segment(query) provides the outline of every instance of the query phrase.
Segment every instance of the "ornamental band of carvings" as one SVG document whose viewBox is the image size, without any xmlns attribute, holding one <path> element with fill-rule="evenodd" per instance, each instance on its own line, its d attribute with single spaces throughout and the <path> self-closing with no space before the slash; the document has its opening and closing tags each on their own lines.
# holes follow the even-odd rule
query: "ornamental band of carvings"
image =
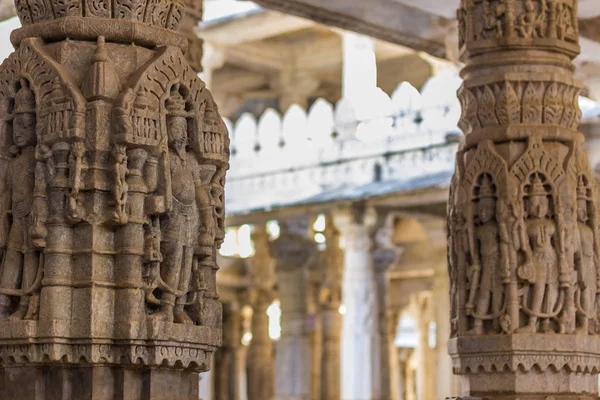
<svg viewBox="0 0 600 400">
<path fill-rule="evenodd" d="M 521 40 L 536 40 L 541 45 L 552 47 L 558 42 L 572 53 L 578 52 L 578 25 L 576 4 L 577 0 L 469 0 L 462 2 L 457 14 L 459 25 L 459 47 L 467 46 L 476 49 L 490 47 L 494 43 L 509 43 Z"/>
<path fill-rule="evenodd" d="M 48 43 L 39 37 L 25 38 L 0 67 L 0 319 L 0 364 L 54 361 L 153 365 L 200 370 L 208 369 L 210 355 L 220 343 L 221 309 L 216 290 L 216 251 L 224 239 L 224 185 L 229 156 L 229 136 L 211 95 L 186 60 L 180 46 L 135 46 L 110 42 L 100 35 L 93 41 L 68 40 Z M 73 16 L 115 25 L 128 18 L 156 29 L 176 30 L 184 14 L 184 5 L 177 1 L 59 1 L 19 0 L 16 8 L 24 26 Z M 25 353 L 17 356 L 14 345 Z M 103 348 L 106 354 L 92 357 Z"/>
</svg>

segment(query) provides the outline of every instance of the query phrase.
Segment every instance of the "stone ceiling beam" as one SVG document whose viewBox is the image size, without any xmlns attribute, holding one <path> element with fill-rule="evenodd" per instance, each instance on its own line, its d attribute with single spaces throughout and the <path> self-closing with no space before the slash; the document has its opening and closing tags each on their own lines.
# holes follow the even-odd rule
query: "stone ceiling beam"
<svg viewBox="0 0 600 400">
<path fill-rule="evenodd" d="M 445 18 L 437 17 L 429 13 L 389 0 L 378 0 L 375 7 L 372 2 L 349 2 L 345 0 L 256 0 L 255 2 L 265 7 L 306 18 L 328 25 L 357 32 L 383 40 L 405 46 L 441 57 L 445 56 L 444 36 L 445 28 L 452 22 Z"/>
<path fill-rule="evenodd" d="M 222 23 L 210 24 L 200 27 L 197 31 L 198 35 L 207 41 L 220 46 L 233 46 L 245 43 L 258 41 L 302 30 L 314 26 L 315 22 L 305 19 L 296 17 L 291 15 L 273 11 L 265 11 L 241 18 L 235 18 Z"/>
</svg>

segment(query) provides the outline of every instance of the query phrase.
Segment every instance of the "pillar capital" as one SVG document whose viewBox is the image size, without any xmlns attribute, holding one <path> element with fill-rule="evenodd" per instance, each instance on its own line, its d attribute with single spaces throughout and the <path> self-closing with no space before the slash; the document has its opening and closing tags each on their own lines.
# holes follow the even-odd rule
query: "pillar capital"
<svg viewBox="0 0 600 400">
<path fill-rule="evenodd" d="M 578 0 L 461 0 L 461 4 L 457 14 L 459 25 L 459 44 L 464 62 L 479 55 L 516 50 L 528 50 L 557 52 L 574 59 L 580 52 L 577 14 Z"/>
<path fill-rule="evenodd" d="M 277 272 L 300 269 L 306 270 L 307 274 L 309 266 L 317 260 L 318 253 L 317 244 L 308 235 L 308 228 L 297 230 L 297 224 L 292 223 L 282 222 L 279 238 L 269 243 L 269 250 L 276 263 Z M 302 223 L 300 227 L 305 227 Z"/>
<path fill-rule="evenodd" d="M 573 77 L 572 59 L 578 54 L 577 0 L 463 0 L 458 13 L 464 65 L 464 84 L 458 93 L 464 110 L 461 125 L 466 138 L 457 155 L 457 164 L 450 191 L 448 257 L 451 286 L 452 339 L 449 344 L 454 370 L 466 384 L 465 395 L 509 399 L 520 397 L 542 399 L 548 396 L 598 396 L 596 365 L 600 358 L 600 341 L 596 300 L 599 272 L 598 188 L 583 147 L 583 135 L 577 131 L 581 116 L 578 102 L 580 87 Z"/>
<path fill-rule="evenodd" d="M 370 251 L 374 246 L 373 236 L 381 222 L 377 212 L 373 207 L 365 208 L 361 205 L 352 205 L 354 206 L 338 209 L 333 212 L 333 221 L 340 233 L 341 244 L 343 249 L 349 249 L 359 251 Z"/>
</svg>

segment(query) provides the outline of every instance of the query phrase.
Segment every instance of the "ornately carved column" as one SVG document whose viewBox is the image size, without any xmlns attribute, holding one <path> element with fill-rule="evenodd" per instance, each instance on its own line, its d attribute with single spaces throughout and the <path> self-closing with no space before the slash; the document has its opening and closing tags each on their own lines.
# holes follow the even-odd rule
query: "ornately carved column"
<svg viewBox="0 0 600 400">
<path fill-rule="evenodd" d="M 286 224 L 282 223 L 280 236 L 275 242 L 271 243 L 271 252 L 276 261 L 276 271 L 278 282 L 278 290 L 282 313 L 281 324 L 282 332 L 281 337 L 276 346 L 275 375 L 275 400 L 311 400 L 312 359 L 308 309 L 309 301 L 309 267 L 316 261 L 317 251 L 315 242 L 303 234 L 293 232 Z"/>
<path fill-rule="evenodd" d="M 275 288 L 276 281 L 274 260 L 269 253 L 268 234 L 263 226 L 255 226 L 252 236 L 255 247 L 255 254 L 249 261 L 249 270 L 251 282 L 250 295 L 250 302 L 253 308 L 252 321 L 252 340 L 249 346 L 247 356 L 247 374 L 248 400 L 258 400 L 271 399 L 274 392 L 274 367 L 273 342 L 269 335 L 269 318 L 266 311 L 273 301 L 275 296 Z"/>
<path fill-rule="evenodd" d="M 322 326 L 323 330 L 322 339 L 321 384 L 321 400 L 341 400 L 341 338 L 342 316 L 340 312 L 342 289 L 342 278 L 344 259 L 344 254 L 340 246 L 340 234 L 334 226 L 330 217 L 327 221 L 325 234 L 327 247 L 323 253 L 322 262 L 323 277 L 321 286 L 320 299 L 322 318 Z"/>
<path fill-rule="evenodd" d="M 466 67 L 463 72 L 464 84 L 459 94 L 463 107 L 462 127 L 465 133 L 465 142 L 457 156 L 457 170 L 452 183 L 449 213 L 452 337 L 449 347 L 454 360 L 454 372 L 462 376 L 464 395 L 497 399 L 594 398 L 598 395 L 597 366 L 600 361 L 600 343 L 597 307 L 599 255 L 599 218 L 596 183 L 582 147 L 583 137 L 577 130 L 581 115 L 578 106 L 579 84 L 574 81 L 572 60 L 578 52 L 577 0 L 462 0 L 459 12 L 461 46 Z"/>
<path fill-rule="evenodd" d="M 0 250 L 3 262 L 0 283 L 0 332 L 1 398 L 36 399 L 196 399 L 198 395 L 198 372 L 209 369 L 211 355 L 221 342 L 221 308 L 216 291 L 216 252 L 224 236 L 223 188 L 229 153 L 229 137 L 212 98 L 183 55 L 188 41 L 177 32 L 186 10 L 181 1 L 60 1 L 16 0 L 16 8 L 23 26 L 10 36 L 16 50 L 0 67 L 0 155 L 6 169 L 0 183 Z"/>
<path fill-rule="evenodd" d="M 342 301 L 346 310 L 343 320 L 341 340 L 341 370 L 342 400 L 368 399 L 377 400 L 381 399 L 380 354 L 381 349 L 379 323 L 379 307 L 372 252 L 373 244 L 372 235 L 377 222 L 376 210 L 356 206 L 351 209 L 337 212 L 334 217 L 336 227 L 340 230 L 344 253 L 344 263 Z"/>
</svg>

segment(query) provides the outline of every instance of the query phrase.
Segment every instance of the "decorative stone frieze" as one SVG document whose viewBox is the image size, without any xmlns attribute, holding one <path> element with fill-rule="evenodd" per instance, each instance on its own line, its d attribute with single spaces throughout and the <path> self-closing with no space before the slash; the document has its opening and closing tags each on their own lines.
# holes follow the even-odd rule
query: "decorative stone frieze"
<svg viewBox="0 0 600 400">
<path fill-rule="evenodd" d="M 151 369 L 176 371 L 161 382 L 197 382 L 197 372 L 208 370 L 211 355 L 221 341 L 221 308 L 216 291 L 216 251 L 224 239 L 224 181 L 229 159 L 229 136 L 210 94 L 184 57 L 186 42 L 177 31 L 186 9 L 180 1 L 145 2 L 59 1 L 18 0 L 16 6 L 23 27 L 11 34 L 16 49 L 0 67 L 0 161 L 5 168 L 0 185 L 0 252 L 3 256 L 0 290 L 0 365 L 18 372 L 5 379 L 4 385 L 15 385 L 17 374 L 50 365 L 93 372 L 98 367 L 135 368 L 138 385 L 152 385 L 149 396 L 167 395 L 154 378 L 143 382 L 142 375 Z M 74 398 L 86 398 L 93 390 L 92 384 L 81 388 Z M 50 392 L 63 383 L 44 381 L 39 384 Z M 119 388 L 118 368 L 107 376 Z M 168 398 L 191 398 L 183 390 Z"/>
<path fill-rule="evenodd" d="M 572 59 L 579 53 L 575 0 L 462 0 L 459 15 L 465 83 L 458 93 L 464 109 L 461 123 L 466 138 L 457 155 L 457 168 L 451 186 L 449 209 L 449 269 L 451 281 L 452 339 L 449 348 L 454 360 L 454 371 L 463 377 L 465 395 L 507 399 L 526 395 L 533 399 L 555 396 L 598 396 L 597 369 L 592 366 L 599 354 L 600 333 L 596 300 L 600 285 L 598 189 L 583 146 L 583 136 L 577 130 L 581 115 L 577 101 L 581 86 L 573 79 Z"/>
</svg>

